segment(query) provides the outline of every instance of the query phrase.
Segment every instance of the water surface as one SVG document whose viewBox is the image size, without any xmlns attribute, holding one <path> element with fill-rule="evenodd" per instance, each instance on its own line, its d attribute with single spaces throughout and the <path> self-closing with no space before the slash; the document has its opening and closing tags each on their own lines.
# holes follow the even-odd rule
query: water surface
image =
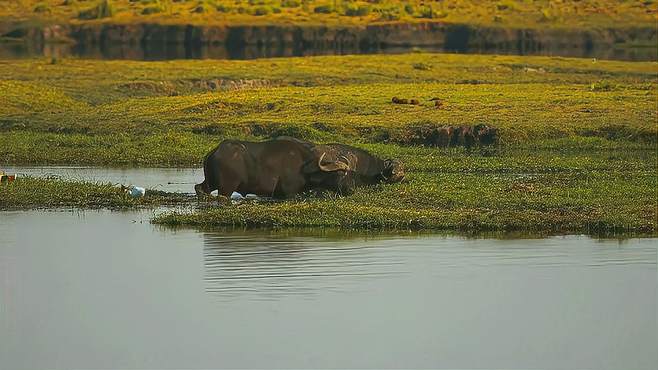
<svg viewBox="0 0 658 370">
<path fill-rule="evenodd" d="M 457 48 L 446 46 L 425 46 L 421 48 L 413 46 L 365 47 L 358 46 L 352 47 L 281 47 L 262 45 L 245 45 L 238 47 L 230 47 L 225 45 L 175 44 L 150 45 L 112 44 L 101 43 L 92 45 L 50 44 L 40 45 L 17 43 L 0 43 L 0 59 L 19 59 L 41 57 L 72 58 L 112 60 L 143 60 L 216 59 L 245 60 L 264 58 L 317 56 L 324 55 L 396 54 L 420 51 L 438 53 L 485 54 L 569 57 L 633 61 L 656 61 L 658 56 L 656 47 L 634 47 L 619 45 L 603 45 L 587 48 L 556 46 L 538 47 L 530 49 L 523 47 L 519 48 L 517 44 L 507 47 L 494 46 L 488 47 L 471 47 L 461 46 Z"/>
<path fill-rule="evenodd" d="M 204 177 L 202 168 L 149 168 L 119 167 L 115 168 L 109 167 L 63 166 L 44 166 L 22 167 L 5 167 L 1 169 L 10 174 L 18 174 L 19 176 L 52 177 L 61 179 L 130 185 L 135 185 L 151 189 L 171 192 L 194 193 L 194 184 L 202 182 Z"/>
<path fill-rule="evenodd" d="M 538 239 L 478 239 L 453 236 L 400 234 L 299 233 L 295 232 L 171 230 L 148 224 L 151 212 L 0 212 L 0 369 L 51 368 L 329 368 L 429 368 L 656 369 L 657 239 L 597 240 L 579 235 Z"/>
</svg>

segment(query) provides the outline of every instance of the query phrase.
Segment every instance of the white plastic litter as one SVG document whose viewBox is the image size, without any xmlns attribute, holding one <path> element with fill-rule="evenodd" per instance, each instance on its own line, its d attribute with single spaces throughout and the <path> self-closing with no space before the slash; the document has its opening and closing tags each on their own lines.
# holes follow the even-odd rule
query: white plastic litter
<svg viewBox="0 0 658 370">
<path fill-rule="evenodd" d="M 241 194 L 237 192 L 233 192 L 230 197 L 231 202 L 240 202 L 246 200 L 258 200 L 261 198 L 255 194 L 249 193 L 244 196 Z"/>
<path fill-rule="evenodd" d="M 136 198 L 140 198 L 145 196 L 145 188 L 132 185 L 128 187 L 127 192 L 131 197 Z"/>
</svg>

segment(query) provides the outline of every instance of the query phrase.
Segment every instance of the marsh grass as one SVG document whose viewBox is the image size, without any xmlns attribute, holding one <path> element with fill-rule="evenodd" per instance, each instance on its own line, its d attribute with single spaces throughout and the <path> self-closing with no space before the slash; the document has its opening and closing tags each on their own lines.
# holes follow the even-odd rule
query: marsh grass
<svg viewBox="0 0 658 370">
<path fill-rule="evenodd" d="M 257 140 L 283 134 L 318 141 L 342 141 L 354 143 L 395 143 L 405 145 L 417 142 L 415 127 L 485 124 L 499 128 L 498 145 L 504 147 L 533 145 L 538 142 L 573 143 L 589 138 L 599 138 L 650 148 L 656 146 L 657 126 L 655 64 L 538 57 L 438 55 L 420 53 L 394 56 L 364 56 L 289 58 L 249 61 L 112 62 L 63 59 L 54 65 L 45 60 L 15 60 L 0 63 L 0 98 L 5 103 L 0 106 L 0 163 L 49 163 L 163 165 L 195 165 L 204 153 L 223 138 L 232 137 Z M 391 104 L 393 96 L 420 100 L 420 105 Z M 444 104 L 438 109 L 430 99 L 439 97 Z M 47 155 L 38 149 L 47 144 L 50 149 Z"/>
<path fill-rule="evenodd" d="M 165 225 L 275 227 L 337 227 L 351 229 L 416 229 L 487 231 L 512 231 L 516 230 L 595 233 L 610 232 L 631 232 L 656 233 L 656 202 L 653 197 L 657 178 L 650 172 L 616 172 L 603 174 L 581 171 L 572 172 L 524 174 L 514 173 L 412 173 L 408 182 L 396 185 L 383 185 L 359 189 L 354 195 L 301 198 L 295 200 L 271 204 L 247 203 L 237 205 L 219 206 L 195 212 L 167 212 L 156 217 L 153 222 Z"/>
<path fill-rule="evenodd" d="M 184 194 L 163 192 L 148 189 L 144 198 L 130 198 L 117 184 L 64 180 L 48 178 L 20 177 L 10 184 L 0 184 L 0 211 L 27 209 L 43 209 L 66 208 L 95 209 L 103 208 L 116 209 L 126 209 L 189 204 L 194 198 Z"/>
<path fill-rule="evenodd" d="M 170 225 L 275 227 L 316 226 L 358 229 L 527 230 L 559 232 L 656 232 L 658 146 L 656 64 L 561 58 L 415 54 L 404 55 L 291 58 L 238 61 L 115 62 L 64 59 L 53 65 L 47 60 L 0 60 L 0 164 L 62 164 L 163 166 L 199 166 L 204 155 L 224 138 L 261 140 L 282 134 L 322 142 L 343 141 L 366 149 L 382 158 L 401 158 L 407 169 L 407 182 L 359 189 L 352 195 L 303 196 L 289 201 L 222 206 L 208 201 L 194 211 L 163 213 L 153 222 Z M 195 205 L 189 197 L 155 193 L 141 200 L 128 199 L 110 185 L 25 178 L 0 189 L 0 209 L 67 207 L 90 208 L 154 207 L 163 204 Z M 411 145 L 415 127 L 427 125 L 474 125 L 482 123 L 499 128 L 499 138 L 494 146 L 470 148 L 434 148 Z M 391 104 L 392 96 L 420 100 L 420 105 Z M 445 103 L 438 109 L 430 99 L 437 97 Z"/>
<path fill-rule="evenodd" d="M 629 149 L 622 151 L 611 149 L 552 150 L 542 149 L 492 153 L 396 147 L 391 145 L 374 144 L 363 147 L 380 156 L 401 158 L 408 166 L 408 177 L 403 183 L 360 188 L 352 195 L 341 195 L 333 193 L 304 194 L 290 200 L 270 202 L 248 202 L 232 205 L 210 198 L 199 202 L 192 196 L 151 191 L 142 199 L 128 198 L 116 185 L 33 178 L 20 178 L 10 185 L 0 186 L 0 209 L 67 208 L 131 208 L 179 205 L 189 209 L 161 213 L 154 219 L 154 223 L 173 226 L 184 225 L 199 227 L 235 226 L 254 227 L 335 227 L 349 229 L 374 229 L 493 231 L 581 232 L 591 234 L 629 232 L 655 234 L 658 202 L 655 195 L 658 184 L 655 152 L 642 149 Z"/>
</svg>

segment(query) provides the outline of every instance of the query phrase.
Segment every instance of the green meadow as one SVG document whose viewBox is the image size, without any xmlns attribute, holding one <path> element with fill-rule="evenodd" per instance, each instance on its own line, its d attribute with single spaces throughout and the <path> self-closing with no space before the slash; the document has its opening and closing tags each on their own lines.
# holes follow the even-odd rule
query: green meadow
<svg viewBox="0 0 658 370">
<path fill-rule="evenodd" d="M 200 166 L 204 154 L 224 138 L 260 140 L 285 134 L 319 142 L 344 142 L 364 148 L 381 157 L 401 158 L 407 169 L 407 182 L 363 188 L 350 195 L 308 194 L 282 202 L 261 202 L 226 205 L 216 200 L 197 200 L 159 192 L 140 200 L 126 199 L 116 187 L 84 183 L 85 197 L 64 196 L 65 182 L 28 178 L 0 188 L 0 209 L 57 207 L 114 208 L 184 204 L 194 207 L 158 215 L 154 223 L 203 226 L 238 225 L 278 227 L 299 226 L 463 230 L 524 230 L 585 233 L 656 232 L 657 186 L 657 64 L 653 62 L 628 62 L 542 57 L 458 55 L 416 53 L 390 56 L 340 56 L 229 61 L 176 61 L 166 62 L 98 61 L 68 59 L 0 60 L 0 166 L 5 165 Z M 417 145 L 418 126 L 471 125 L 482 123 L 498 128 L 497 144 L 473 148 L 436 148 Z M 419 100 L 420 105 L 392 104 L 393 97 Z M 439 108 L 430 99 L 441 100 Z"/>
</svg>

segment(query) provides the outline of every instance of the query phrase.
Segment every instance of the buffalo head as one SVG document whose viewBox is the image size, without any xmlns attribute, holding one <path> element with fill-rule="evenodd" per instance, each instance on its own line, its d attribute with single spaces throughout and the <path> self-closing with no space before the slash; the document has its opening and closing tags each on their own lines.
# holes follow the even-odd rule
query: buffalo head
<svg viewBox="0 0 658 370">
<path fill-rule="evenodd" d="M 398 160 L 390 159 L 384 160 L 384 165 L 383 169 L 381 173 L 381 177 L 384 182 L 391 183 L 396 183 L 401 181 L 405 178 L 405 173 L 403 164 Z"/>
<path fill-rule="evenodd" d="M 357 159 L 350 155 L 346 156 L 340 155 L 332 160 L 326 158 L 328 153 L 324 152 L 320 157 L 317 164 L 321 171 L 319 176 L 314 177 L 314 182 L 322 188 L 334 190 L 342 194 L 351 194 L 357 185 L 354 169 Z M 336 157 L 333 154 L 329 157 Z"/>
</svg>

